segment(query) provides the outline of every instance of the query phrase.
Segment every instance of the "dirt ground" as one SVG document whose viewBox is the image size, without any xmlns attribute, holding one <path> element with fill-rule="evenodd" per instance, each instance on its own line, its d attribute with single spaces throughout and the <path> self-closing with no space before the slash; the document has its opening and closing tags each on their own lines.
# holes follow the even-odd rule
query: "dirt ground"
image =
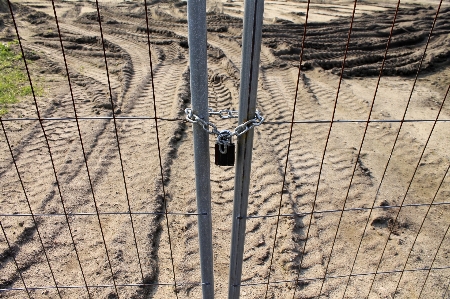
<svg viewBox="0 0 450 299">
<path fill-rule="evenodd" d="M 295 115 L 286 174 L 284 174 L 297 81 L 307 2 L 266 1 L 257 106 L 267 120 L 255 132 L 249 204 L 247 225 L 241 298 L 264 298 L 270 270 L 269 298 L 417 298 L 425 283 L 421 298 L 450 298 L 449 178 L 450 148 L 450 98 L 444 103 L 437 124 L 432 128 L 450 82 L 450 3 L 444 0 L 415 86 L 414 79 L 440 1 L 402 1 L 384 69 L 372 109 L 370 122 L 364 135 L 397 1 L 358 2 L 342 81 L 338 95 L 337 90 L 353 6 L 353 1 L 311 1 Z M 31 96 L 10 107 L 2 121 L 24 186 L 19 180 L 3 131 L 0 135 L 1 221 L 10 244 L 0 232 L 0 298 L 26 298 L 23 285 L 14 262 L 15 258 L 33 298 L 58 298 L 49 264 L 59 286 L 80 286 L 59 289 L 63 298 L 88 298 L 80 265 L 92 298 L 117 298 L 112 277 L 117 285 L 119 298 L 177 298 L 201 298 L 191 123 L 184 122 L 184 109 L 190 106 L 186 2 L 154 2 L 148 5 L 153 79 L 151 73 L 143 2 L 100 1 L 100 10 L 109 77 L 107 76 L 95 2 L 59 1 L 55 2 L 73 93 L 70 92 L 51 0 L 13 1 L 13 9 L 33 82 L 45 91 L 37 100 L 40 116 L 49 119 L 42 122 L 52 154 L 52 159 Z M 208 2 L 208 63 L 210 107 L 218 110 L 238 107 L 243 1 Z M 215 288 L 216 298 L 227 297 L 234 175 L 234 168 L 211 166 Z M 0 6 L 0 42 L 17 39 L 9 10 Z M 214 119 L 220 129 L 233 128 L 237 121 Z M 160 155 L 159 157 L 152 89 L 155 94 Z M 334 107 L 334 121 L 327 146 L 326 142 Z M 77 126 L 74 116 L 75 103 L 82 143 Z M 407 106 L 405 119 L 416 121 L 400 123 Z M 214 140 L 211 136 L 211 160 L 214 153 Z M 75 214 L 65 218 L 62 202 L 67 213 Z M 279 226 L 273 249 L 277 219 Z M 144 281 L 148 286 L 132 286 Z M 112 110 L 119 119 L 111 120 Z M 287 180 L 282 191 L 283 175 Z"/>
</svg>

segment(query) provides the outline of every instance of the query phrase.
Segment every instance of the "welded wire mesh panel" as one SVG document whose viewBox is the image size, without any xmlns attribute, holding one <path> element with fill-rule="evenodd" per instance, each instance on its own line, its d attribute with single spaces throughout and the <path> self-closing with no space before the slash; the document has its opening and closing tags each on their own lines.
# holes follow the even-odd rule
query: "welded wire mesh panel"
<svg viewBox="0 0 450 299">
<path fill-rule="evenodd" d="M 448 298 L 450 269 L 449 149 L 449 2 L 429 0 L 425 5 L 394 0 L 381 3 L 352 1 L 335 3 L 328 1 L 266 2 L 257 107 L 267 120 L 255 132 L 241 293 L 241 298 Z M 1 84 L 15 82 L 0 90 L 0 101 L 9 92 L 9 104 L 1 103 L 0 162 L 2 192 L 0 216 L 0 296 L 7 298 L 201 298 L 201 284 L 191 127 L 184 119 L 184 109 L 190 106 L 186 2 L 139 2 L 0 1 Z M 208 67 L 210 107 L 216 110 L 238 107 L 243 2 L 208 2 Z M 215 288 L 218 299 L 227 295 L 234 184 L 234 168 L 213 166 L 211 172 Z M 215 120 L 220 129 L 234 128 L 236 119 Z"/>
</svg>

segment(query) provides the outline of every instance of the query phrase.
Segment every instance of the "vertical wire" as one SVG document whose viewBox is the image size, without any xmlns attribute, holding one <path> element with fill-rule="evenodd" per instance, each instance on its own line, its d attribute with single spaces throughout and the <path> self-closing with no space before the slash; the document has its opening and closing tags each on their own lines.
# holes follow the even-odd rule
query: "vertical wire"
<svg viewBox="0 0 450 299">
<path fill-rule="evenodd" d="M 431 30 L 428 37 L 424 52 L 421 59 L 416 75 L 414 82 L 403 117 L 401 122 L 388 160 L 381 180 L 376 194 L 375 200 L 376 200 L 388 167 L 398 140 L 408 108 L 409 104 L 411 100 L 421 67 L 426 54 L 427 49 L 431 38 L 440 9 L 441 8 L 442 0 L 441 0 L 436 13 Z M 435 121 L 432 129 L 419 159 L 419 161 L 415 169 L 412 177 L 410 181 L 407 189 L 400 205 L 400 207 L 395 218 L 394 223 L 397 219 L 399 215 L 406 197 L 415 175 L 421 160 L 427 147 L 429 141 L 435 125 L 436 121 Z M 372 289 L 385 251 L 390 237 L 392 233 L 391 231 L 388 238 L 385 243 L 381 256 L 378 262 L 374 276 L 370 286 L 368 295 L 370 295 Z"/>
<path fill-rule="evenodd" d="M 117 144 L 118 152 L 121 168 L 128 208 L 128 212 L 130 219 L 135 246 L 137 254 L 138 262 L 140 270 L 142 281 L 144 284 L 144 278 L 140 256 L 138 247 L 137 242 L 133 219 L 131 211 L 130 201 L 127 186 L 124 169 L 120 146 L 115 114 L 114 109 L 114 103 L 112 97 L 112 92 L 107 61 L 105 44 L 104 40 L 99 7 L 98 0 L 96 0 L 96 5 L 99 25 L 102 43 L 104 58 L 107 77 L 111 105 L 112 109 L 112 113 L 114 126 L 115 136 Z"/>
<path fill-rule="evenodd" d="M 97 218 L 99 225 L 100 231 L 102 238 L 108 263 L 110 270 L 116 294 L 118 297 L 118 293 L 114 278 L 114 274 L 112 268 L 107 247 L 103 229 L 101 222 L 99 211 L 96 199 L 92 181 L 87 161 L 87 157 L 82 138 L 81 131 L 79 125 L 77 112 L 71 86 L 71 83 L 69 75 L 63 46 L 62 47 L 63 54 L 64 60 L 68 77 L 68 80 L 72 98 L 72 102 L 74 110 L 75 118 L 77 126 L 80 142 L 82 149 L 83 156 L 88 177 L 89 184 L 91 190 Z M 61 39 L 61 35 L 58 22 L 57 23 L 59 36 Z M 55 12 L 55 17 L 57 21 L 57 19 Z M 89 291 L 88 293 L 90 298 Z M 60 40 L 61 43 L 63 42 Z"/>
<path fill-rule="evenodd" d="M 80 269 L 81 273 L 86 289 L 88 296 L 88 298 L 91 298 L 87 282 L 82 266 L 79 254 L 74 241 L 74 238 L 71 226 L 70 227 L 69 219 L 67 214 L 66 209 L 60 190 L 59 185 L 58 186 L 58 190 L 60 193 L 61 202 L 66 220 L 74 249 Z M 70 79 L 68 68 L 67 64 L 63 45 L 62 41 L 61 34 L 58 22 L 54 1 L 52 0 L 52 4 L 55 18 L 59 36 L 62 52 L 66 69 L 67 76 L 69 84 L 72 100 L 74 99 Z M 55 176 L 56 178 L 56 171 L 54 168 Z M 78 125 L 78 120 L 77 122 L 77 127 Z M 50 152 L 50 148 L 49 146 L 49 150 Z"/>
<path fill-rule="evenodd" d="M 14 254 L 13 253 L 14 251 L 7 237 L 5 230 L 1 221 L 0 222 L 0 227 L 2 231 L 6 241 L 8 248 L 11 253 L 11 256 L 17 269 L 17 271 L 20 277 L 23 284 L 28 297 L 29 298 L 31 299 L 31 296 L 29 291 L 26 285 L 25 281 L 21 272 L 17 261 Z"/>
<path fill-rule="evenodd" d="M 82 149 L 85 165 L 91 190 L 97 217 L 102 238 L 108 263 L 115 292 L 119 299 L 119 295 L 112 267 L 111 260 L 109 254 L 103 229 L 101 222 L 99 211 L 97 203 L 93 186 L 91 177 L 87 161 L 87 157 L 86 153 L 82 139 L 81 131 L 79 126 L 75 103 L 72 96 L 72 102 L 78 130 L 80 142 Z M 98 16 L 99 20 L 100 22 L 100 16 Z M 69 84 L 71 84 L 70 81 L 69 79 Z M 59 30 L 59 25 L 58 28 Z"/>
<path fill-rule="evenodd" d="M 334 120 L 340 88 L 342 80 L 345 67 L 345 64 L 349 47 L 350 40 L 353 26 L 356 7 L 358 0 L 355 0 L 352 15 L 348 37 L 342 65 L 341 70 L 336 96 L 334 103 L 333 111 L 329 129 L 324 149 L 321 161 L 318 178 L 316 186 L 315 195 L 313 203 L 312 211 L 309 218 L 309 222 L 306 237 L 302 251 L 302 254 L 298 272 L 295 285 L 293 297 L 294 299 L 296 293 L 299 279 L 304 257 L 310 230 L 312 221 L 312 216 L 313 216 L 317 199 L 320 181 L 323 166 L 327 148 Z"/>
<path fill-rule="evenodd" d="M 145 11 L 146 17 L 146 23 L 147 41 L 148 45 L 150 66 L 151 78 L 152 93 L 153 103 L 154 117 L 156 134 L 157 142 L 158 154 L 160 170 L 162 190 L 163 192 L 164 210 L 169 244 L 171 263 L 173 273 L 174 289 L 175 294 L 177 299 L 178 299 L 177 285 L 176 280 L 175 268 L 173 254 L 171 238 L 169 225 L 167 205 L 167 200 L 165 188 L 165 182 L 163 168 L 160 145 L 158 123 L 156 103 L 156 98 L 154 84 L 154 77 L 152 59 L 151 54 L 151 50 L 149 24 L 148 17 L 147 0 L 144 0 Z"/>
<path fill-rule="evenodd" d="M 89 181 L 90 186 L 92 191 L 92 195 L 94 199 L 94 203 L 100 228 L 100 230 L 105 248 L 106 254 L 108 261 L 109 267 L 111 271 L 111 277 L 113 281 L 117 297 L 119 297 L 119 293 L 118 293 L 114 278 L 114 275 L 111 264 L 105 238 L 100 220 L 100 217 L 92 183 L 87 162 L 86 155 L 84 149 L 83 142 L 81 138 L 81 133 L 80 128 L 78 124 L 77 114 L 76 113 L 75 104 L 72 92 L 69 75 L 67 72 L 68 77 L 70 89 L 75 113 L 75 117 L 77 124 L 78 131 L 83 152 L 83 155 L 88 175 Z M 35 95 L 34 94 L 33 87 L 31 87 L 32 90 L 38 116 L 47 144 L 55 176 L 56 178 L 56 172 L 49 144 L 44 128 L 40 115 Z M 91 298 L 84 273 L 83 272 L 77 250 L 75 249 L 85 285 L 89 298 Z M 64 61 L 67 71 L 67 65 L 64 53 L 64 47 L 62 46 L 61 35 L 58 22 L 57 23 L 59 36 L 60 38 L 61 46 L 63 50 Z M 57 182 L 58 190 L 62 202 L 62 197 L 58 181 Z M 64 214 L 67 220 L 67 215 L 66 210 L 63 203 Z M 70 232 L 72 239 L 73 235 L 69 224 L 68 223 Z M 29 73 L 28 74 L 31 86 L 31 79 Z M 21 46 L 20 39 L 19 39 L 19 43 Z M 56 11 L 55 13 L 55 19 L 56 17 Z M 25 55 L 24 60 L 25 62 Z M 27 71 L 28 73 L 28 66 Z M 23 48 L 22 51 L 23 54 Z"/>
<path fill-rule="evenodd" d="M 428 271 L 420 292 L 418 298 L 420 298 L 425 286 L 432 268 L 433 268 L 434 263 L 441 247 L 450 229 L 450 225 L 448 225 L 445 233 L 441 240 L 439 245 L 433 258 L 432 262 Z M 434 200 L 438 194 L 439 190 L 443 183 L 446 176 L 447 175 L 450 168 L 450 165 L 449 165 L 441 182 L 437 190 L 433 199 Z M 444 294 L 444 299 L 447 292 L 448 288 L 448 286 Z M 397 289 L 396 287 L 396 291 L 394 293 L 395 296 Z M 422 229 L 422 224 L 421 227 Z M 450 282 L 449 285 L 450 287 Z"/>
<path fill-rule="evenodd" d="M 39 120 L 39 123 L 43 133 L 47 146 L 56 182 L 59 195 L 62 203 L 63 203 L 63 199 L 53 159 L 52 154 L 49 143 L 43 124 L 40 114 L 32 81 L 29 70 L 18 29 L 15 19 L 10 0 L 8 0 L 8 4 L 14 25 L 20 48 L 26 70 L 32 93 L 37 115 Z M 50 262 L 39 232 L 36 220 L 33 214 L 33 221 L 34 223 L 43 247 L 44 253 L 46 257 L 51 273 L 54 282 L 58 293 L 59 297 L 61 297 L 61 293 L 56 281 L 53 270 L 50 265 Z M 18 174 L 20 176 L 14 156 L 7 136 L 6 131 L 0 118 L 1 123 L 10 151 L 12 157 Z M 21 177 L 20 179 L 29 207 L 31 215 L 32 214 L 31 207 L 30 203 L 26 194 L 24 186 Z M 70 231 L 70 227 L 65 209 L 64 208 L 64 212 Z"/>
<path fill-rule="evenodd" d="M 56 281 L 53 270 L 51 266 L 50 261 L 39 230 L 37 221 L 32 210 L 31 204 L 30 202 L 21 176 L 12 150 L 3 122 L 1 116 L 0 118 L 0 123 L 11 155 L 18 177 L 20 183 L 30 212 L 34 226 L 36 227 L 36 231 L 44 253 L 45 258 L 49 268 L 52 278 L 53 281 L 57 290 L 59 297 L 62 298 L 60 291 L 60 290 Z"/>
<path fill-rule="evenodd" d="M 289 159 L 290 149 L 292 137 L 296 106 L 298 97 L 299 84 L 301 76 L 301 65 L 303 61 L 303 57 L 305 41 L 306 37 L 307 25 L 309 13 L 310 4 L 310 0 L 308 0 L 303 34 L 301 51 L 300 56 L 300 60 L 298 68 L 298 73 L 292 114 L 287 151 L 284 169 L 284 173 L 280 198 L 278 209 L 277 220 L 274 239 L 272 247 L 271 257 L 269 267 L 266 289 L 265 294 L 265 298 L 267 298 L 272 268 L 275 249 L 276 244 L 282 205 L 283 196 L 284 192 L 283 191 L 285 186 L 288 163 Z"/>
<path fill-rule="evenodd" d="M 419 229 L 416 235 L 411 248 L 409 252 L 398 281 L 394 292 L 394 298 L 400 283 L 405 269 L 415 244 L 421 231 L 425 221 L 428 215 L 435 200 L 439 190 L 445 178 L 450 167 L 450 165 L 449 165 L 439 186 L 433 198 L 428 207 L 427 211 L 424 216 Z M 438 113 L 436 117 L 436 120 L 433 125 L 431 132 L 427 141 L 427 144 L 435 127 L 437 119 L 438 119 L 450 89 L 450 84 L 446 92 L 443 102 L 442 102 Z M 420 161 L 420 159 L 417 166 L 418 168 Z"/>
<path fill-rule="evenodd" d="M 362 139 L 361 141 L 351 177 L 347 190 L 345 199 L 342 208 L 337 228 L 334 237 L 332 244 L 331 251 L 326 266 L 325 271 L 321 285 L 320 289 L 319 296 L 321 295 L 325 280 L 328 272 L 329 266 L 334 250 L 334 248 L 343 215 L 353 181 L 357 166 L 365 139 L 368 129 L 376 97 L 379 85 L 385 64 L 390 44 L 392 37 L 398 12 L 400 3 L 400 0 L 398 1 L 388 40 L 387 42 L 384 56 L 380 70 L 375 90 L 367 120 Z M 368 219 L 370 219 L 371 209 Z M 351 270 L 353 270 L 354 263 Z M 361 241 L 359 245 L 361 245 Z"/>
</svg>

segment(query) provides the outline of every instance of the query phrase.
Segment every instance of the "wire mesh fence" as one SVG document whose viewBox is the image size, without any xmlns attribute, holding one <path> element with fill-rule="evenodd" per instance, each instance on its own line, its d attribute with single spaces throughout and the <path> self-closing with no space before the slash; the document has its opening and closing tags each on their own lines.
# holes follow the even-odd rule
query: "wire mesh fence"
<svg viewBox="0 0 450 299">
<path fill-rule="evenodd" d="M 430 3 L 428 8 L 395 1 L 373 6 L 355 1 L 348 5 L 329 5 L 308 1 L 292 7 L 293 22 L 270 17 L 267 3 L 257 107 L 267 119 L 255 132 L 255 139 L 241 290 L 242 298 L 447 298 L 449 294 L 449 151 L 448 61 L 449 7 L 443 0 Z M 9 46 L 19 53 L 31 94 L 0 118 L 2 129 L 1 148 L 2 206 L 0 214 L 0 295 L 8 298 L 95 298 L 201 298 L 197 221 L 191 131 L 182 114 L 190 102 L 187 36 L 184 3 L 125 3 L 41 1 L 9 2 L 2 13 L 4 37 L 18 42 Z M 208 61 L 210 106 L 218 110 L 237 106 L 241 19 L 233 17 L 240 4 L 223 5 L 224 14 L 213 10 L 208 15 Z M 234 168 L 211 168 L 215 286 L 217 297 L 226 297 L 229 257 Z M 339 12 L 327 23 L 317 19 L 325 9 Z M 223 121 L 220 125 L 232 127 L 233 119 Z"/>
</svg>

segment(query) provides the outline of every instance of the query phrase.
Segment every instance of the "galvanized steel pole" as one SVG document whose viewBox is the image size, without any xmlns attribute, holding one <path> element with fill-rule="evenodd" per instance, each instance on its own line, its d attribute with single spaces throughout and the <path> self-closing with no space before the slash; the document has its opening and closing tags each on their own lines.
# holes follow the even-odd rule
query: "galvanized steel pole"
<svg viewBox="0 0 450 299">
<path fill-rule="evenodd" d="M 209 137 L 208 133 L 197 124 L 193 126 L 196 191 L 198 218 L 201 275 L 202 279 L 202 291 L 204 299 L 214 299 L 213 255 L 212 244 L 211 192 L 210 185 L 210 168 Z M 188 0 L 188 34 L 190 69 L 190 83 L 191 97 L 193 113 L 208 122 L 208 88 L 207 65 L 207 38 L 206 15 L 206 0 Z"/>
<path fill-rule="evenodd" d="M 246 221 L 249 191 L 254 129 L 249 131 L 237 138 L 237 150 L 235 176 L 235 187 L 230 260 L 229 283 L 229 290 L 228 299 L 239 299 L 245 238 Z M 245 0 L 245 6 L 242 48 L 242 63 L 240 87 L 239 124 L 241 124 L 255 116 L 259 68 L 261 44 L 264 4 L 264 0 Z"/>
</svg>

